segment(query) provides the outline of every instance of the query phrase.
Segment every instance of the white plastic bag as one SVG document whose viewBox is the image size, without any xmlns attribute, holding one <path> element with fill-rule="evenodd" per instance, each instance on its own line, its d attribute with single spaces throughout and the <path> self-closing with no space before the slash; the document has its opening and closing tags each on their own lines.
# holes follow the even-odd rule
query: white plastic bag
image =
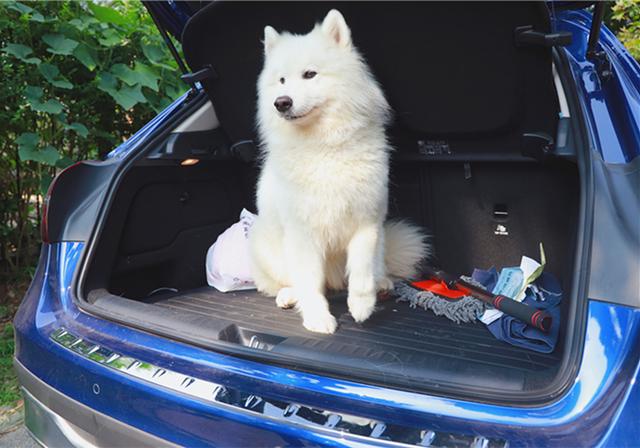
<svg viewBox="0 0 640 448">
<path fill-rule="evenodd" d="M 240 215 L 240 221 L 234 224 L 222 233 L 208 250 L 206 258 L 206 275 L 208 284 L 223 292 L 252 289 L 256 289 L 250 270 L 250 259 L 248 235 L 256 216 L 244 208 Z"/>
</svg>

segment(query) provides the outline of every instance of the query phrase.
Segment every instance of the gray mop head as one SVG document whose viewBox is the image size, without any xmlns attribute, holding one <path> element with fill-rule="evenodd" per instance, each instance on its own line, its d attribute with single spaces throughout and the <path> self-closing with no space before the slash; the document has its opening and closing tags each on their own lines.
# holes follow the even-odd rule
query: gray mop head
<svg viewBox="0 0 640 448">
<path fill-rule="evenodd" d="M 396 302 L 400 302 L 407 301 L 412 308 L 420 307 L 426 310 L 430 310 L 438 316 L 444 316 L 457 323 L 475 321 L 486 309 L 485 304 L 480 300 L 470 296 L 450 300 L 437 295 L 429 291 L 418 289 L 405 282 L 399 282 L 394 285 L 394 293 L 397 297 Z M 463 279 L 474 284 L 478 283 L 464 276 Z"/>
</svg>

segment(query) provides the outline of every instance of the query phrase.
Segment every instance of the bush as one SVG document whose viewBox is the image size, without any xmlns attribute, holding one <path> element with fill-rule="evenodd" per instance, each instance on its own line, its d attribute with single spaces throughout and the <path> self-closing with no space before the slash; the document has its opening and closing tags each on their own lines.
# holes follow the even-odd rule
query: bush
<svg viewBox="0 0 640 448">
<path fill-rule="evenodd" d="M 637 0 L 617 0 L 612 7 L 610 21 L 610 25 L 612 29 L 616 34 L 619 40 L 623 43 L 630 53 L 636 60 L 640 61 L 640 2 Z"/>
<path fill-rule="evenodd" d="M 0 285 L 9 281 L 27 281 L 36 258 L 39 245 L 39 225 L 43 196 L 56 173 L 77 160 L 99 158 L 134 132 L 187 88 L 179 79 L 179 71 L 146 10 L 140 2 L 122 0 L 99 4 L 73 1 L 20 3 L 16 1 L 0 2 L 0 117 L 3 131 L 0 135 L 0 269 Z"/>
</svg>

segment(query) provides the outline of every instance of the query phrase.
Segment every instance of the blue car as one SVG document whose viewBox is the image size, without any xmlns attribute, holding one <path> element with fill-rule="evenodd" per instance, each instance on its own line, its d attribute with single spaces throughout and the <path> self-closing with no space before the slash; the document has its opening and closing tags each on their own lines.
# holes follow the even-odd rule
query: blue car
<svg viewBox="0 0 640 448">
<path fill-rule="evenodd" d="M 184 58 L 179 61 L 190 90 L 102 160 L 79 162 L 59 174 L 48 191 L 42 227 L 42 251 L 35 276 L 16 316 L 15 367 L 24 393 L 27 429 L 44 446 L 427 446 L 446 447 L 639 446 L 640 434 L 640 67 L 603 24 L 604 2 L 418 3 L 171 2 L 148 2 L 147 7 L 176 57 L 173 41 L 181 42 Z M 354 41 L 383 87 L 396 115 L 387 135 L 393 144 L 389 214 L 409 219 L 430 229 L 438 267 L 454 274 L 469 274 L 476 268 L 517 266 L 523 253 L 535 257 L 542 242 L 548 259 L 544 271 L 555 275 L 562 287 L 558 340 L 552 352 L 540 353 L 496 339 L 481 322 L 459 323 L 392 299 L 380 302 L 378 311 L 365 324 L 356 324 L 348 314 L 343 294 L 329 299 L 340 326 L 333 336 L 306 332 L 298 314 L 253 291 L 222 293 L 206 285 L 205 258 L 208 248 L 245 208 L 255 211 L 254 194 L 259 163 L 255 121 L 255 85 L 262 61 L 263 26 L 300 33 L 306 32 L 333 7 L 339 8 L 352 28 Z"/>
</svg>

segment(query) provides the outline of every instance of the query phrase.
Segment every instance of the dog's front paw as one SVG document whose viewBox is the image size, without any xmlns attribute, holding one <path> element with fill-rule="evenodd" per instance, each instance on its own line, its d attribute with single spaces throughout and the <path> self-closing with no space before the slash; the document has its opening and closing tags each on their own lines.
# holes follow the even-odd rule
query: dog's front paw
<svg viewBox="0 0 640 448">
<path fill-rule="evenodd" d="M 376 281 L 376 291 L 380 292 L 384 292 L 393 291 L 394 287 L 394 283 L 393 282 L 390 278 L 385 276 L 386 277 L 378 278 Z"/>
<path fill-rule="evenodd" d="M 277 306 L 281 308 L 286 309 L 294 307 L 297 303 L 297 299 L 294 297 L 293 288 L 285 287 L 286 288 L 281 288 L 277 294 L 276 298 L 276 302 Z"/>
<path fill-rule="evenodd" d="M 352 294 L 350 293 L 347 301 L 349 310 L 355 321 L 359 323 L 363 322 L 369 318 L 375 309 L 376 299 L 376 294 Z"/>
<path fill-rule="evenodd" d="M 334 316 L 327 311 L 310 314 L 306 314 L 303 318 L 303 323 L 304 327 L 310 331 L 320 333 L 330 334 L 334 333 L 337 327 L 337 322 Z"/>
</svg>

